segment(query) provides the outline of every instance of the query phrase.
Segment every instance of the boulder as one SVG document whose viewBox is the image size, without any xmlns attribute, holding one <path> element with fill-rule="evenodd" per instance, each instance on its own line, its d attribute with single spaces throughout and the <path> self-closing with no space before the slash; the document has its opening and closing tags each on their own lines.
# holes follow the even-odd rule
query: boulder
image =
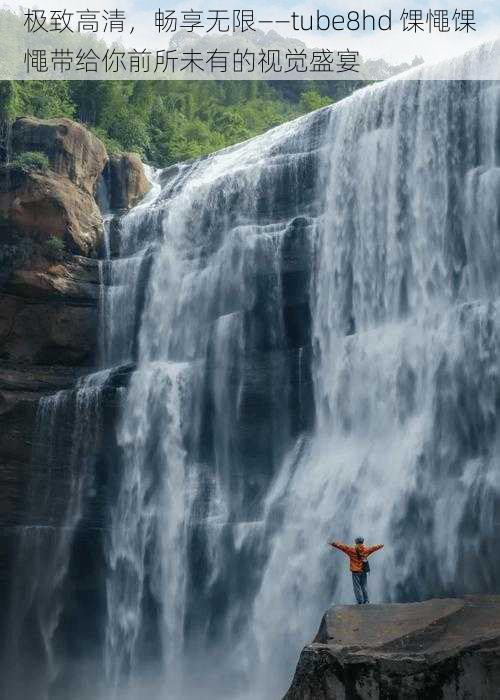
<svg viewBox="0 0 500 700">
<path fill-rule="evenodd" d="M 146 177 L 143 165 L 138 155 L 131 153 L 111 154 L 107 167 L 106 178 L 108 183 L 110 206 L 113 210 L 129 209 L 139 202 L 142 198 L 149 190 L 151 185 Z"/>
<path fill-rule="evenodd" d="M 101 215 L 95 199 L 96 187 L 108 159 L 105 147 L 93 134 L 82 125 L 65 118 L 44 120 L 33 117 L 26 117 L 15 120 L 12 129 L 12 154 L 14 164 L 16 155 L 29 151 L 43 152 L 49 160 L 50 168 L 47 172 L 33 168 L 10 166 L 2 168 L 0 172 L 0 222 L 2 231 L 14 231 L 40 241 L 53 237 L 64 239 L 69 252 L 95 257 L 99 250 L 103 232 Z"/>
<path fill-rule="evenodd" d="M 1 229 L 13 230 L 36 240 L 45 242 L 48 238 L 55 237 L 65 241 L 68 251 L 85 255 L 96 255 L 101 242 L 103 230 L 101 214 L 93 195 L 76 185 L 69 178 L 50 172 L 29 171 L 13 166 L 0 169 L 0 219 Z"/>
<path fill-rule="evenodd" d="M 40 151 L 46 154 L 50 162 L 51 169 L 61 176 L 69 179 L 78 187 L 93 195 L 95 191 L 97 181 L 105 166 L 107 159 L 106 149 L 100 140 L 82 125 L 67 118 L 48 119 L 44 120 L 33 117 L 25 117 L 16 119 L 12 128 L 12 151 L 14 155 L 26 151 Z"/>
<path fill-rule="evenodd" d="M 316 638 L 302 651 L 291 686 L 284 700 L 371 700 L 382 698 L 424 699 L 428 698 L 489 700 L 497 696 L 500 685 L 500 596 L 467 596 L 462 599 L 435 599 L 419 603 L 332 607 L 325 615 Z"/>
</svg>

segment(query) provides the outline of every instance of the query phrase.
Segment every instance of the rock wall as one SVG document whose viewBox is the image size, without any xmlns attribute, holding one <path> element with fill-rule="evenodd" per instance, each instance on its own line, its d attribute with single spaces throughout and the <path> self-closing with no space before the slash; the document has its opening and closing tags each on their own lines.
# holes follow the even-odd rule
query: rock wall
<svg viewBox="0 0 500 700">
<path fill-rule="evenodd" d="M 39 120 L 31 117 L 16 120 L 12 129 L 12 158 L 26 151 L 40 151 L 48 157 L 50 169 L 38 170 L 12 164 L 0 168 L 0 535 L 0 592 L 4 600 L 8 599 L 19 534 L 28 522 L 27 504 L 33 484 L 33 449 L 37 434 L 37 410 L 41 399 L 62 390 L 72 390 L 81 378 L 96 368 L 98 361 L 98 313 L 100 293 L 99 263 L 96 258 L 102 246 L 103 221 L 96 200 L 96 192 L 108 159 L 104 145 L 84 127 L 67 119 Z M 68 416 L 67 436 L 64 441 L 69 455 L 74 416 Z M 146 181 L 140 161 L 135 163 L 133 180 Z M 55 478 L 61 479 L 61 494 L 64 493 L 64 463 Z M 61 247 L 50 245 L 54 238 L 65 242 Z M 143 188 L 142 184 L 135 189 L 135 198 Z M 43 471 L 47 465 L 36 465 Z M 64 436 L 54 436 L 60 442 Z"/>
<path fill-rule="evenodd" d="M 136 204 L 150 189 L 150 185 L 145 175 L 143 167 L 140 159 L 136 154 L 128 153 L 122 154 L 112 154 L 109 159 L 105 172 L 105 176 L 108 181 L 108 186 L 110 198 L 110 205 L 112 209 L 117 210 L 128 209 Z"/>
<path fill-rule="evenodd" d="M 400 698 L 422 700 L 429 698 L 490 700 L 498 696 L 500 680 L 500 596 L 468 596 L 463 599 L 435 599 L 419 603 L 332 607 L 325 615 L 316 638 L 302 651 L 291 686 L 283 700 L 367 700 L 375 698 Z"/>
<path fill-rule="evenodd" d="M 35 266 L 16 271 L 0 289 L 0 494 L 0 529 L 2 541 L 0 547 L 0 590 L 4 600 L 8 599 L 10 581 L 16 555 L 18 536 L 25 524 L 28 494 L 33 482 L 32 452 L 36 434 L 37 409 L 40 399 L 61 390 L 73 387 L 81 374 L 94 365 L 96 360 L 98 278 L 96 261 L 75 257 L 56 264 L 39 260 Z"/>
<path fill-rule="evenodd" d="M 80 125 L 65 119 L 43 121 L 32 117 L 15 120 L 12 131 L 13 155 L 18 155 L 25 151 L 39 151 L 47 155 L 52 169 L 43 172 L 12 166 L 0 169 L 0 251 L 4 265 L 0 289 L 0 479 L 7 485 L 0 510 L 3 526 L 14 525 L 19 517 L 23 491 L 28 480 L 36 409 L 40 397 L 74 385 L 77 377 L 96 364 L 99 286 L 98 261 L 74 253 L 95 254 L 100 244 L 102 219 L 94 197 L 96 183 L 107 161 L 106 151 L 101 142 Z M 67 251 L 54 255 L 43 245 L 50 236 L 58 237 L 68 242 Z M 16 259 L 16 247 L 28 251 L 23 257 Z M 10 246 L 14 252 L 7 260 L 6 254 Z"/>
</svg>

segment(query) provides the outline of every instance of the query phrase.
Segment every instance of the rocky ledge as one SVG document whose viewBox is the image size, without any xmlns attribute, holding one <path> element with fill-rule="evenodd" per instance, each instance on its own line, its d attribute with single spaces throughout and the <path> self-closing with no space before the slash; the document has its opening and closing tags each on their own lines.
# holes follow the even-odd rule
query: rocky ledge
<svg viewBox="0 0 500 700">
<path fill-rule="evenodd" d="M 439 699 L 459 699 L 489 700 L 500 697 L 500 596 L 467 596 L 462 599 L 435 599 L 419 603 L 332 607 L 324 616 L 316 639 L 302 651 L 291 686 L 283 700 L 326 700 Z"/>
</svg>

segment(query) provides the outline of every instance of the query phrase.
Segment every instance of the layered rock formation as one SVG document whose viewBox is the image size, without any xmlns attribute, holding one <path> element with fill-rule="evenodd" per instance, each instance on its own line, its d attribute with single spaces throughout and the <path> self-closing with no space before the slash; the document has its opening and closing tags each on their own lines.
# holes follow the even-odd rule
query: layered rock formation
<svg viewBox="0 0 500 700">
<path fill-rule="evenodd" d="M 15 271 L 3 287 L 0 315 L 0 361 L 20 367 L 27 364 L 31 365 L 93 366 L 95 357 L 97 322 L 98 277 L 96 262 L 76 257 L 67 261 L 55 262 L 37 260 L 32 267 Z"/>
<path fill-rule="evenodd" d="M 490 700 L 498 696 L 500 684 L 500 596 L 468 596 L 462 599 L 437 599 L 411 604 L 386 604 L 363 606 L 334 606 L 325 614 L 316 638 L 302 651 L 293 681 L 284 700 L 363 700 L 388 698 L 425 699 L 436 698 Z"/>
<path fill-rule="evenodd" d="M 14 156 L 25 151 L 39 151 L 47 156 L 51 168 L 45 171 L 10 165 L 0 168 L 0 504 L 1 543 L 0 550 L 0 590 L 5 600 L 8 593 L 8 584 L 16 554 L 18 533 L 26 524 L 29 485 L 33 483 L 33 447 L 36 434 L 37 410 L 41 399 L 62 390 L 73 389 L 80 378 L 96 368 L 98 347 L 99 263 L 95 258 L 101 247 L 103 221 L 94 194 L 109 158 L 102 143 L 81 125 L 66 119 L 46 120 L 23 118 L 14 122 L 12 148 Z M 144 189 L 142 164 L 134 162 L 135 197 Z M 71 450 L 71 425 L 67 432 L 67 455 Z M 61 239 L 61 246 L 50 246 L 51 239 Z M 57 479 L 65 478 L 62 470 Z M 122 176 L 126 179 L 124 163 Z"/>
<path fill-rule="evenodd" d="M 51 169 L 44 173 L 8 165 L 0 170 L 0 241 L 3 253 L 10 243 L 29 251 L 24 258 L 3 269 L 0 291 L 0 457 L 2 483 L 10 485 L 4 492 L 1 514 L 8 524 L 19 513 L 15 501 L 21 499 L 30 459 L 37 404 L 41 396 L 72 386 L 77 376 L 95 364 L 97 341 L 98 264 L 96 260 L 69 254 L 73 251 L 95 254 L 100 244 L 102 219 L 94 197 L 96 183 L 107 161 L 106 151 L 101 142 L 80 125 L 65 119 L 43 121 L 24 117 L 13 124 L 13 152 L 40 151 L 48 157 Z M 62 238 L 67 244 L 67 253 L 61 252 L 58 259 L 52 259 L 44 245 L 49 237 Z"/>
<path fill-rule="evenodd" d="M 86 368 L 95 364 L 98 320 L 97 315 L 98 282 L 97 261 L 75 257 L 56 263 L 39 259 L 23 269 L 14 271 L 0 289 L 0 522 L 1 526 L 0 587 L 3 598 L 7 599 L 16 553 L 19 533 L 25 525 L 28 493 L 33 481 L 32 453 L 36 434 L 37 411 L 40 399 L 61 390 L 72 388 Z"/>
</svg>

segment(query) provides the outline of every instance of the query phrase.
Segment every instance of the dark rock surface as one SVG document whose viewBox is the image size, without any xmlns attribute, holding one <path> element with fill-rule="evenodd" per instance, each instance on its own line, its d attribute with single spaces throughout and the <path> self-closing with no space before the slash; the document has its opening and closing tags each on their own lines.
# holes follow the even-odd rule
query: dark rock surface
<svg viewBox="0 0 500 700">
<path fill-rule="evenodd" d="M 36 266 L 15 271 L 0 291 L 0 362 L 10 367 L 63 366 L 89 367 L 94 365 L 97 340 L 98 270 L 77 258 L 72 258 L 67 262 Z"/>
<path fill-rule="evenodd" d="M 21 517 L 18 506 L 21 501 L 24 485 L 29 482 L 29 472 L 38 403 L 41 397 L 74 387 L 77 379 L 96 363 L 98 316 L 98 274 L 96 262 L 74 257 L 67 261 L 44 265 L 39 261 L 29 268 L 15 271 L 0 289 L 0 483 L 3 496 L 0 505 L 0 522 L 7 526 Z"/>
<path fill-rule="evenodd" d="M 490 700 L 500 697 L 500 596 L 467 596 L 462 599 L 435 599 L 419 603 L 357 606 L 334 606 L 325 614 L 316 638 L 302 650 L 292 684 L 284 700 L 314 700 L 408 698 L 423 700 L 432 698 Z"/>
<path fill-rule="evenodd" d="M 108 181 L 109 195 L 111 208 L 115 210 L 128 209 L 134 206 L 150 190 L 150 184 L 145 175 L 143 165 L 138 155 L 131 153 L 125 153 L 121 154 L 111 154 L 106 168 L 105 176 Z"/>
</svg>

